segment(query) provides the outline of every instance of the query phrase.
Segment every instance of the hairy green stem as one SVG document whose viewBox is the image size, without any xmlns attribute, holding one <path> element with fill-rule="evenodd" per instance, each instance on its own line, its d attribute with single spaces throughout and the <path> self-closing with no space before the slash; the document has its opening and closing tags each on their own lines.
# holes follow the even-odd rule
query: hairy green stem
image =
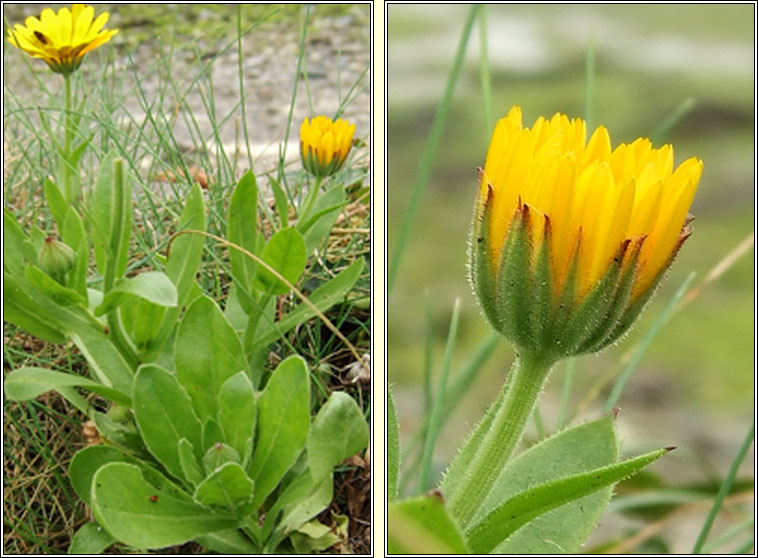
<svg viewBox="0 0 758 558">
<path fill-rule="evenodd" d="M 73 134 L 72 107 L 71 75 L 64 75 L 65 89 L 65 107 L 64 144 L 63 153 L 59 155 L 62 158 L 61 165 L 62 170 L 63 190 L 66 200 L 70 204 L 74 204 L 74 196 L 72 180 L 72 172 L 70 160 L 72 139 Z"/>
<path fill-rule="evenodd" d="M 547 360 L 539 356 L 523 353 L 519 358 L 510 372 L 512 376 L 506 384 L 503 402 L 497 412 L 480 446 L 477 450 L 460 485 L 454 493 L 450 495 L 450 508 L 462 528 L 466 528 L 478 511 L 522 436 L 527 422 L 530 417 L 553 364 L 553 360 Z"/>
<path fill-rule="evenodd" d="M 304 204 L 304 208 L 299 217 L 302 223 L 306 222 L 311 213 L 319 192 L 321 188 L 322 181 L 322 177 L 316 177 L 315 183 L 310 189 L 306 197 Z"/>
</svg>

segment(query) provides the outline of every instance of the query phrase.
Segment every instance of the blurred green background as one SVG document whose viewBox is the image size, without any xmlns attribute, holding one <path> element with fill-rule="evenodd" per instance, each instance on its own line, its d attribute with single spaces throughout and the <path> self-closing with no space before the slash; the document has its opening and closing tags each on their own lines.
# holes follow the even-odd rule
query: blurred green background
<svg viewBox="0 0 758 558">
<path fill-rule="evenodd" d="M 694 107 L 665 140 L 674 144 L 676 164 L 693 155 L 704 160 L 704 172 L 691 212 L 695 217 L 694 230 L 656 297 L 624 340 L 600 354 L 579 358 L 571 402 L 577 405 L 603 373 L 617 370 L 691 270 L 697 273 L 695 285 L 732 250 L 754 232 L 754 5 L 491 5 L 485 8 L 494 118 L 503 117 L 514 103 L 523 107 L 525 125 L 530 126 L 538 116 L 562 112 L 572 117 L 584 117 L 585 62 L 590 41 L 594 44 L 596 65 L 592 126 L 605 124 L 615 145 L 648 135 L 687 98 L 694 99 Z M 680 448 L 655 469 L 674 482 L 722 477 L 747 431 L 754 412 L 754 251 L 752 247 L 660 331 L 620 398 L 619 426 L 623 454 L 674 443 Z M 479 67 L 479 23 L 473 29 L 437 157 L 388 302 L 388 370 L 399 413 L 402 441 L 414 432 L 423 410 L 422 382 L 428 314 L 434 379 L 439 370 L 455 298 L 461 298 L 461 316 L 451 374 L 453 378 L 490 331 L 478 308 L 466 279 L 467 236 L 478 186 L 476 167 L 483 165 L 494 121 L 485 122 Z M 388 9 L 388 252 L 391 261 L 424 144 L 450 68 L 469 7 L 391 4 Z M 499 389 L 514 357 L 507 342 L 501 341 L 440 438 L 434 462 L 442 469 Z M 562 364 L 554 373 L 540 404 L 549 431 L 554 423 L 565 368 Z M 580 417 L 597 415 L 608 391 L 595 399 Z M 749 457 L 741 470 L 749 475 L 754 463 Z"/>
</svg>

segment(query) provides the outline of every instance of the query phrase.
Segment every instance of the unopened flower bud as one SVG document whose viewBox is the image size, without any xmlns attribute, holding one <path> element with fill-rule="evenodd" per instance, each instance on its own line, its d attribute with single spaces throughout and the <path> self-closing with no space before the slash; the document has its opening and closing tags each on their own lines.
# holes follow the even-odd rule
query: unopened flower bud
<svg viewBox="0 0 758 558">
<path fill-rule="evenodd" d="M 471 240 L 471 275 L 477 298 L 493 327 L 517 345 L 520 350 L 552 359 L 598 351 L 620 337 L 637 317 L 690 232 L 688 211 L 701 175 L 703 162 L 693 157 L 674 167 L 672 145 L 655 148 L 646 137 L 612 148 L 607 130 L 601 125 L 586 142 L 586 122 L 557 114 L 549 120 L 540 117 L 531 129 L 522 126 L 520 109 L 516 106 L 496 126 L 481 179 Z"/>
<path fill-rule="evenodd" d="M 351 149 L 355 126 L 342 119 L 334 121 L 324 116 L 317 116 L 310 121 L 307 117 L 301 125 L 300 134 L 301 160 L 304 168 L 314 176 L 319 177 L 331 176 L 341 169 Z"/>
<path fill-rule="evenodd" d="M 39 253 L 38 260 L 39 267 L 59 283 L 64 284 L 66 273 L 73 267 L 75 259 L 75 253 L 69 246 L 51 236 L 46 238 Z"/>
</svg>

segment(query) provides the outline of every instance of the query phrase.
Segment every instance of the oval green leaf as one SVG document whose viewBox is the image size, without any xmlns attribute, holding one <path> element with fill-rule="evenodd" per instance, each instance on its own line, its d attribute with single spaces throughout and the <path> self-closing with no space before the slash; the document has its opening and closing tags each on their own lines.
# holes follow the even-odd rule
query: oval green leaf
<svg viewBox="0 0 758 558">
<path fill-rule="evenodd" d="M 307 447 L 308 461 L 314 485 L 318 483 L 330 473 L 336 465 L 345 459 L 365 449 L 369 439 L 369 429 L 363 414 L 353 398 L 343 392 L 333 392 L 318 412 L 308 434 Z"/>
<path fill-rule="evenodd" d="M 458 525 L 452 518 L 445 507 L 442 497 L 437 491 L 416 498 L 393 502 L 389 505 L 388 520 L 388 553 L 393 554 L 465 554 L 469 553 Z"/>
<path fill-rule="evenodd" d="M 247 440 L 254 436 L 257 416 L 255 394 L 253 386 L 249 378 L 245 372 L 241 371 L 227 379 L 221 387 L 218 397 L 219 405 L 218 422 L 228 444 L 237 450 L 240 456 L 245 456 Z"/>
<path fill-rule="evenodd" d="M 306 443 L 310 421 L 310 384 L 307 369 L 303 358 L 292 356 L 283 361 L 274 371 L 258 401 L 258 439 L 249 472 L 256 484 L 256 492 L 254 500 L 257 508 L 274 488 L 296 460 Z"/>
<path fill-rule="evenodd" d="M 635 458 L 562 479 L 545 483 L 520 493 L 503 503 L 476 524 L 466 533 L 468 542 L 475 553 L 482 554 L 491 552 L 504 540 L 528 522 L 550 511 L 615 483 L 637 472 L 667 453 L 668 449 L 660 449 Z"/>
<path fill-rule="evenodd" d="M 258 190 L 255 177 L 252 171 L 248 171 L 241 178 L 235 188 L 229 203 L 227 226 L 227 235 L 229 241 L 255 254 L 257 237 L 257 208 Z M 230 247 L 229 254 L 232 273 L 242 284 L 245 291 L 249 290 L 256 272 L 257 262 L 238 250 Z"/>
<path fill-rule="evenodd" d="M 213 300 L 202 294 L 190 305 L 178 327 L 175 349 L 175 361 L 178 379 L 190 395 L 201 422 L 209 418 L 216 419 L 219 410 L 217 396 L 224 382 L 243 369 L 247 373 L 248 367 L 241 342 L 237 334 Z"/>
<path fill-rule="evenodd" d="M 82 387 L 123 406 L 131 407 L 131 398 L 119 391 L 83 377 L 49 370 L 37 367 L 25 367 L 15 370 L 6 377 L 4 384 L 6 397 L 11 400 L 22 401 L 32 399 L 45 392 L 67 387 Z"/>
<path fill-rule="evenodd" d="M 302 235 L 294 228 L 290 227 L 281 230 L 274 234 L 263 249 L 262 260 L 275 270 L 290 283 L 294 285 L 298 280 L 305 267 L 306 259 L 306 249 Z M 266 294 L 280 295 L 289 292 L 290 288 L 263 266 L 260 266 L 254 282 L 255 288 Z"/>
<path fill-rule="evenodd" d="M 250 507 L 253 498 L 254 484 L 238 463 L 228 462 L 217 469 L 200 483 L 195 493 L 195 500 L 208 507 L 220 507 L 245 515 L 253 511 Z"/>
<path fill-rule="evenodd" d="M 151 549 L 181 544 L 201 535 L 237 527 L 238 520 L 228 514 L 215 513 L 195 503 L 189 498 L 159 489 L 146 481 L 137 466 L 123 463 L 110 463 L 100 468 L 94 476 L 92 510 L 98 522 L 119 540 L 136 548 Z"/>
<path fill-rule="evenodd" d="M 201 447 L 201 424 L 193 410 L 191 400 L 174 375 L 156 365 L 149 364 L 140 367 L 134 379 L 134 412 L 137 424 L 148 449 L 166 468 L 172 474 L 178 478 L 185 478 L 179 455 L 178 444 L 181 439 L 186 438 L 196 450 Z"/>
<path fill-rule="evenodd" d="M 107 293 L 102 302 L 95 310 L 95 315 L 100 316 L 120 305 L 130 298 L 135 297 L 142 299 L 156 305 L 166 307 L 177 307 L 178 299 L 177 291 L 171 280 L 163 272 L 146 272 L 136 276 L 125 279 Z"/>
</svg>

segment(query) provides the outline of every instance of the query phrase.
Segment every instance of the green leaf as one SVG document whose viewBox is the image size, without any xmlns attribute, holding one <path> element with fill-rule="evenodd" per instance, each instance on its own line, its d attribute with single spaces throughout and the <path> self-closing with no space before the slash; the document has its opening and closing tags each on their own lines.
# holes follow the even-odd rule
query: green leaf
<svg viewBox="0 0 758 558">
<path fill-rule="evenodd" d="M 295 501 L 284 507 L 284 513 L 279 521 L 275 535 L 273 539 L 278 545 L 278 541 L 285 537 L 287 533 L 298 528 L 327 508 L 333 499 L 333 478 L 331 472 L 316 485 L 312 485 L 309 491 Z"/>
<path fill-rule="evenodd" d="M 239 554 L 243 555 L 260 554 L 260 549 L 255 545 L 237 529 L 232 530 L 221 531 L 195 537 L 195 541 L 207 549 L 220 554 L 228 555 Z"/>
<path fill-rule="evenodd" d="M 3 238 L 3 261 L 4 269 L 14 275 L 19 276 L 23 274 L 26 262 L 36 263 L 37 257 L 37 253 L 31 243 L 27 236 L 20 227 L 16 219 L 8 209 L 4 209 Z"/>
<path fill-rule="evenodd" d="M 220 390 L 218 397 L 219 405 L 218 422 L 228 444 L 237 450 L 240 456 L 245 456 L 247 439 L 254 437 L 257 416 L 255 394 L 252 383 L 245 372 L 241 371 L 225 381 Z"/>
<path fill-rule="evenodd" d="M 254 484 L 238 463 L 228 462 L 215 470 L 197 487 L 194 498 L 199 502 L 208 507 L 217 506 L 246 515 L 254 510 L 249 509 L 253 496 Z"/>
<path fill-rule="evenodd" d="M 170 473 L 179 478 L 184 478 L 183 471 L 180 460 L 178 445 L 181 438 L 186 438 L 198 452 L 201 447 L 201 424 L 194 411 L 189 397 L 174 375 L 156 365 L 148 364 L 140 367 L 134 379 L 134 415 L 140 431 L 148 449 L 166 468 Z"/>
<path fill-rule="evenodd" d="M 100 163 L 100 167 L 92 199 L 91 213 L 93 222 L 93 237 L 97 267 L 101 274 L 106 275 L 106 264 L 111 265 L 114 279 L 123 276 L 126 269 L 128 254 L 128 246 L 131 229 L 131 194 L 126 171 L 117 181 L 115 176 L 116 152 L 112 151 L 104 156 Z M 123 163 L 119 166 L 123 170 Z"/>
<path fill-rule="evenodd" d="M 305 267 L 306 259 L 306 250 L 303 238 L 296 228 L 289 227 L 275 233 L 263 249 L 262 259 L 288 281 L 294 285 L 298 280 Z M 269 295 L 274 294 L 279 295 L 288 293 L 290 288 L 277 278 L 269 271 L 261 266 L 258 270 L 254 283 L 255 288 Z"/>
<path fill-rule="evenodd" d="M 94 521 L 83 524 L 74 535 L 67 551 L 68 554 L 101 554 L 108 548 L 118 541 L 98 524 Z"/>
<path fill-rule="evenodd" d="M 86 305 L 88 297 L 87 290 L 87 276 L 89 269 L 89 261 L 90 257 L 89 248 L 89 239 L 79 215 L 73 207 L 69 207 L 65 215 L 65 224 L 63 230 L 62 237 L 63 241 L 75 251 L 75 263 L 68 275 L 68 285 L 83 297 Z"/>
<path fill-rule="evenodd" d="M 608 414 L 602 418 L 581 424 L 562 431 L 536 444 L 508 463 L 496 482 L 472 523 L 476 523 L 508 499 L 528 489 L 541 484 L 616 463 L 618 459 L 618 444 L 612 415 Z M 562 506 L 531 521 L 496 548 L 499 553 L 534 553 L 543 554 L 559 551 L 576 552 L 594 527 L 611 498 L 612 488 L 608 487 Z"/>
<path fill-rule="evenodd" d="M 283 361 L 274 371 L 258 401 L 258 440 L 250 467 L 250 474 L 256 484 L 255 507 L 256 509 L 276 486 L 286 472 L 295 461 L 305 445 L 310 423 L 310 386 L 308 373 L 304 360 L 296 356 L 292 356 Z"/>
<path fill-rule="evenodd" d="M 76 291 L 60 284 L 35 265 L 28 264 L 25 270 L 25 276 L 29 283 L 43 293 L 51 298 L 53 302 L 62 306 L 81 305 L 86 305 L 86 300 Z"/>
<path fill-rule="evenodd" d="M 93 412 L 92 418 L 103 441 L 109 445 L 113 446 L 140 458 L 151 460 L 153 459 L 149 451 L 145 446 L 142 438 L 136 427 L 130 424 L 123 424 L 112 419 L 108 414 L 100 412 Z"/>
<path fill-rule="evenodd" d="M 163 272 L 146 272 L 133 277 L 124 279 L 120 282 L 109 292 L 105 296 L 100 306 L 95 309 L 95 316 L 103 315 L 131 298 L 136 297 L 160 306 L 169 307 L 177 307 L 177 291 L 170 279 Z"/>
<path fill-rule="evenodd" d="M 308 297 L 310 301 L 322 313 L 335 304 L 344 300 L 359 278 L 363 268 L 363 259 L 358 259 L 332 279 L 314 290 Z M 301 324 L 315 316 L 315 312 L 307 305 L 302 303 L 276 323 L 270 323 L 264 320 L 259 326 L 256 341 L 252 351 L 254 352 L 274 342 L 291 329 Z"/>
<path fill-rule="evenodd" d="M 539 485 L 520 493 L 506 501 L 473 526 L 467 533 L 467 539 L 474 553 L 482 554 L 491 552 L 506 538 L 533 519 L 562 505 L 580 498 L 600 489 L 611 485 L 635 473 L 667 453 L 668 449 L 660 449 L 639 457 Z"/>
<path fill-rule="evenodd" d="M 165 340 L 160 338 L 160 329 L 167 311 L 177 308 L 155 304 L 144 299 L 135 298 L 132 303 L 120 305 L 119 312 L 122 322 L 127 328 L 128 333 L 132 338 L 136 347 L 142 354 L 144 363 L 154 361 L 150 352 L 160 348 Z"/>
<path fill-rule="evenodd" d="M 257 229 L 257 205 L 258 191 L 255 176 L 251 170 L 242 176 L 234 190 L 229 205 L 227 224 L 227 235 L 229 241 L 251 252 L 256 255 Z M 232 275 L 242 283 L 246 291 L 250 289 L 258 265 L 255 261 L 236 249 L 230 248 L 229 253 Z"/>
<path fill-rule="evenodd" d="M 195 503 L 188 497 L 183 497 L 168 491 L 158 489 L 146 481 L 138 466 L 122 463 L 110 463 L 100 468 L 95 475 L 93 482 L 93 493 L 92 510 L 98 522 L 119 540 L 134 547 L 146 549 L 177 545 L 193 539 L 199 535 L 236 528 L 238 524 L 237 519 L 225 513 L 215 513 Z"/>
<path fill-rule="evenodd" d="M 306 253 L 310 254 L 321 245 L 324 240 L 329 234 L 339 214 L 340 210 L 344 207 L 346 198 L 344 186 L 339 185 L 331 188 L 322 194 L 315 202 L 313 207 L 312 216 L 306 216 L 302 215 L 298 221 L 297 227 L 304 237 L 306 248 Z M 304 216 L 308 219 L 302 222 Z"/>
<path fill-rule="evenodd" d="M 6 376 L 4 384 L 6 397 L 11 400 L 21 401 L 30 400 L 45 392 L 68 387 L 83 387 L 114 402 L 124 406 L 131 407 L 131 397 L 117 390 L 80 376 L 58 372 L 36 367 L 21 367 Z"/>
<path fill-rule="evenodd" d="M 190 297 L 192 284 L 195 284 L 195 277 L 202 258 L 205 237 L 195 234 L 184 234 L 175 239 L 171 246 L 171 251 L 166 266 L 166 273 L 176 287 L 179 305 L 183 306 L 187 304 Z M 195 230 L 206 231 L 205 209 L 202 190 L 198 184 L 194 183 L 177 226 L 177 230 Z M 177 310 L 173 320 L 179 315 Z"/>
<path fill-rule="evenodd" d="M 185 438 L 179 439 L 177 450 L 180 464 L 184 478 L 189 481 L 192 485 L 196 486 L 203 481 L 204 475 L 196 456 L 196 452 L 191 443 Z"/>
<path fill-rule="evenodd" d="M 19 318 L 18 325 L 22 325 L 21 319 L 25 320 L 24 324 L 32 326 L 33 314 L 17 314 L 9 301 L 22 301 L 26 307 L 33 310 L 39 318 L 48 320 L 50 325 L 60 328 L 61 333 L 67 334 L 86 358 L 94 374 L 103 384 L 111 386 L 126 394 L 132 391 L 133 370 L 116 348 L 108 334 L 104 325 L 96 320 L 87 310 L 79 305 L 65 307 L 50 303 L 49 298 L 30 286 L 27 282 L 20 282 L 14 277 L 4 272 L 4 293 L 6 297 L 5 319 Z M 89 294 L 92 299 L 95 291 L 90 291 Z"/>
<path fill-rule="evenodd" d="M 217 442 L 208 448 L 202 460 L 204 468 L 207 474 L 211 474 L 216 470 L 229 462 L 240 463 L 241 461 L 239 454 L 235 449 L 221 442 Z"/>
<path fill-rule="evenodd" d="M 199 288 L 195 280 L 196 274 L 202 258 L 204 243 L 204 236 L 196 234 L 183 234 L 173 241 L 165 272 L 176 287 L 178 305 L 174 307 L 145 309 L 147 303 L 142 303 L 143 310 L 137 313 L 147 314 L 146 319 L 153 323 L 157 322 L 157 328 L 141 320 L 134 328 L 134 340 L 143 351 L 142 357 L 147 362 L 153 361 L 159 356 L 154 353 L 166 349 L 166 342 L 176 330 L 179 317 L 185 306 L 189 305 L 198 295 Z M 194 183 L 177 226 L 178 230 L 196 230 L 205 231 L 205 211 L 202 190 L 198 184 Z"/>
<path fill-rule="evenodd" d="M 313 520 L 299 527 L 290 535 L 290 539 L 297 554 L 313 554 L 327 549 L 340 541 L 340 537 L 332 531 L 331 527 L 323 524 L 317 520 Z M 338 529 L 342 531 L 341 535 L 346 538 L 347 534 L 347 516 L 339 516 Z"/>
<path fill-rule="evenodd" d="M 22 290 L 16 277 L 4 270 L 3 277 L 3 318 L 44 341 L 51 343 L 63 343 L 66 338 L 61 327 L 48 313 L 43 306 L 32 299 Z"/>
<path fill-rule="evenodd" d="M 114 462 L 133 463 L 133 459 L 117 449 L 104 445 L 92 445 L 78 451 L 71 460 L 68 470 L 71 484 L 77 494 L 87 506 L 91 506 L 91 499 L 92 481 L 97 470 L 103 465 Z"/>
<path fill-rule="evenodd" d="M 71 338 L 87 360 L 92 370 L 103 383 L 110 384 L 121 392 L 127 393 L 131 391 L 134 371 L 115 346 L 110 336 L 103 327 L 86 321 L 82 315 L 75 316 L 69 313 L 69 317 L 78 319 L 70 319 L 67 325 L 70 329 Z M 82 308 L 76 308 L 82 314 L 89 312 Z"/>
<path fill-rule="evenodd" d="M 387 427 L 387 472 L 388 500 L 391 502 L 397 498 L 398 490 L 398 474 L 400 466 L 400 452 L 399 429 L 397 416 L 391 392 L 388 388 L 387 395 L 387 418 L 388 422 Z"/>
<path fill-rule="evenodd" d="M 279 219 L 281 229 L 282 228 L 286 227 L 288 223 L 288 219 L 289 207 L 286 195 L 279 182 L 272 177 L 270 177 L 269 182 L 274 195 L 275 205 Z"/>
<path fill-rule="evenodd" d="M 314 419 L 308 434 L 307 445 L 308 461 L 314 484 L 318 483 L 325 477 L 343 460 L 366 448 L 369 440 L 369 429 L 363 414 L 353 398 L 343 392 L 333 392 Z"/>
<path fill-rule="evenodd" d="M 58 230 L 61 235 L 65 232 L 65 220 L 67 211 L 70 207 L 57 185 L 49 178 L 45 178 L 43 186 L 46 202 L 58 226 Z"/>
<path fill-rule="evenodd" d="M 94 131 L 90 136 L 79 144 L 71 153 L 68 159 L 70 163 L 73 168 L 78 168 L 78 166 L 82 156 L 86 150 L 89 145 L 95 134 L 94 135 Z M 81 115 L 82 113 L 78 113 Z"/>
<path fill-rule="evenodd" d="M 217 417 L 219 409 L 217 395 L 226 380 L 240 371 L 248 372 L 248 366 L 239 337 L 213 300 L 203 295 L 196 299 L 188 308 L 178 328 L 175 346 L 175 357 L 177 376 L 180 382 L 187 390 L 201 421 Z"/>
<path fill-rule="evenodd" d="M 439 493 L 435 492 L 415 498 L 394 502 L 389 505 L 388 538 L 388 553 L 393 554 L 469 554 L 468 549 L 458 526 L 445 508 L 443 500 Z"/>
<path fill-rule="evenodd" d="M 213 446 L 217 444 L 224 444 L 226 440 L 224 435 L 218 423 L 213 418 L 208 418 L 204 423 L 202 437 L 203 443 L 202 450 L 208 450 Z"/>
</svg>

